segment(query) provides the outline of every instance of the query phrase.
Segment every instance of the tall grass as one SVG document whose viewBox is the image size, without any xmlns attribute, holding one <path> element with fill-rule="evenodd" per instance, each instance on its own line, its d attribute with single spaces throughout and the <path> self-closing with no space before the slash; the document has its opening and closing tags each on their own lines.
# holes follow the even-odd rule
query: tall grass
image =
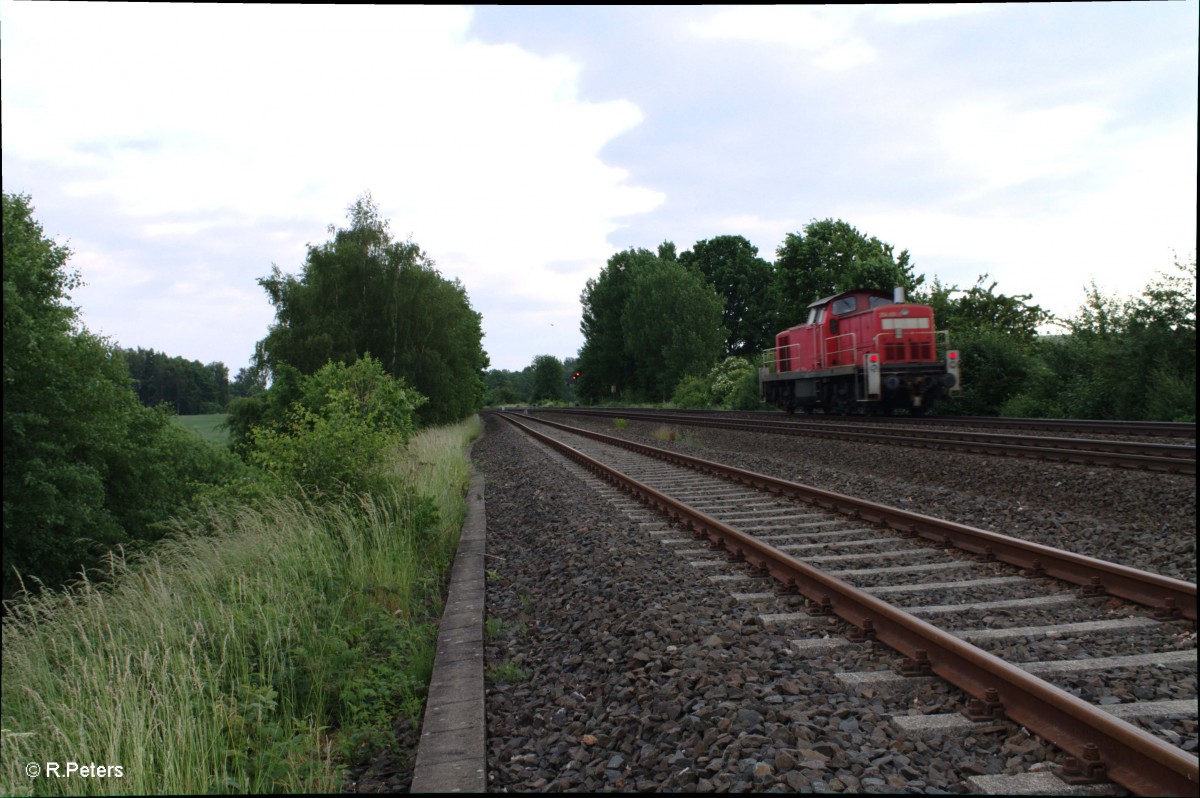
<svg viewBox="0 0 1200 798">
<path fill-rule="evenodd" d="M 478 420 L 417 435 L 396 461 L 394 491 L 320 509 L 281 497 L 256 508 L 213 510 L 204 527 L 182 530 L 137 563 L 113 558 L 103 585 L 84 581 L 66 591 L 24 597 L 11 604 L 3 625 L 1 794 L 122 794 L 240 792 L 327 792 L 339 789 L 344 765 L 387 744 L 394 717 L 418 718 L 432 663 L 442 586 L 464 515 L 468 467 L 462 446 L 478 432 Z M 121 766 L 121 777 L 29 777 L 26 766 L 58 763 L 64 773 L 68 764 Z"/>
</svg>

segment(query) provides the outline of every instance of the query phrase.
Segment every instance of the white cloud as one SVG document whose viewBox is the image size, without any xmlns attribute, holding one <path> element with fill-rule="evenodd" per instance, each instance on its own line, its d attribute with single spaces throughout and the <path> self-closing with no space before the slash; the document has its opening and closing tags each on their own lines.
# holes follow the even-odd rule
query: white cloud
<svg viewBox="0 0 1200 798">
<path fill-rule="evenodd" d="M 814 65 L 829 71 L 841 71 L 874 61 L 876 52 L 867 41 L 854 33 L 855 24 L 862 12 L 862 8 L 839 6 L 746 6 L 718 11 L 705 21 L 693 23 L 689 28 L 694 35 L 710 38 L 722 38 L 784 45 L 811 54 Z"/>
<path fill-rule="evenodd" d="M 1093 101 L 1040 109 L 1027 109 L 1006 101 L 967 101 L 940 113 L 937 124 L 941 152 L 962 175 L 978 183 L 981 191 L 1018 184 L 1034 178 L 1061 177 L 1082 172 L 1096 165 L 1095 161 L 1103 146 L 1103 127 L 1111 118 L 1111 113 Z"/>
<path fill-rule="evenodd" d="M 904 24 L 935 21 L 987 13 L 991 10 L 988 5 L 980 3 L 918 3 L 914 4 L 892 4 L 868 6 L 869 13 L 880 21 L 895 24 Z"/>
<path fill-rule="evenodd" d="M 842 72 L 876 61 L 878 53 L 863 31 L 872 22 L 888 25 L 905 25 L 942 20 L 986 12 L 986 7 L 973 4 L 911 4 L 907 5 L 750 6 L 722 9 L 703 21 L 691 23 L 689 30 L 694 34 L 706 38 L 730 39 L 781 45 L 809 54 L 813 65 L 828 72 Z"/>
</svg>

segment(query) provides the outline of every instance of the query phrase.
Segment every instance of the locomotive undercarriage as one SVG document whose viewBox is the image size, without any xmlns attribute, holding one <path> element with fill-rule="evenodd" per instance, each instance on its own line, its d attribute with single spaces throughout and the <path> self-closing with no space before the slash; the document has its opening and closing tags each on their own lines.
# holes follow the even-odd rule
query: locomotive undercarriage
<svg viewBox="0 0 1200 798">
<path fill-rule="evenodd" d="M 922 364 L 918 366 L 893 366 L 882 371 L 879 395 L 867 395 L 862 371 L 852 367 L 815 373 L 764 374 L 761 381 L 763 400 L 774 404 L 790 414 L 798 412 L 805 413 L 817 410 L 836 415 L 847 415 L 861 412 L 874 415 L 889 415 L 899 408 L 913 415 L 922 415 L 928 412 L 948 388 L 954 387 L 954 379 L 942 369 Z"/>
</svg>

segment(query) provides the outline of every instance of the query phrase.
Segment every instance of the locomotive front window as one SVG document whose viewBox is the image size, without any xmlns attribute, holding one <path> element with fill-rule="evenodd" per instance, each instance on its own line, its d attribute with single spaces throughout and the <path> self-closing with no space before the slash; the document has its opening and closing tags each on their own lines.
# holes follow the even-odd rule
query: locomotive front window
<svg viewBox="0 0 1200 798">
<path fill-rule="evenodd" d="M 852 296 L 835 300 L 832 306 L 832 313 L 835 315 L 842 315 L 856 310 L 857 306 L 857 297 Z"/>
<path fill-rule="evenodd" d="M 876 308 L 895 304 L 892 299 L 884 297 L 873 296 L 869 298 L 869 307 L 873 309 Z"/>
</svg>

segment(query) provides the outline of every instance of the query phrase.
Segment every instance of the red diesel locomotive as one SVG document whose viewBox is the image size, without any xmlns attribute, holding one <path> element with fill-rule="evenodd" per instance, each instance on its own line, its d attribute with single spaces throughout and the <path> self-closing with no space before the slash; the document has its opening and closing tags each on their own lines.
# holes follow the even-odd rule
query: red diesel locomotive
<svg viewBox="0 0 1200 798">
<path fill-rule="evenodd" d="M 775 347 L 764 352 L 764 366 L 758 370 L 762 400 L 777 405 L 789 413 L 819 408 L 827 412 L 845 414 L 860 408 L 872 413 L 887 413 L 902 407 L 917 415 L 925 413 L 944 395 L 960 391 L 958 351 L 949 349 L 948 332 L 935 330 L 932 307 L 906 303 L 902 288 L 891 292 L 868 289 L 847 291 L 811 303 L 807 322 L 777 334 Z"/>
</svg>

